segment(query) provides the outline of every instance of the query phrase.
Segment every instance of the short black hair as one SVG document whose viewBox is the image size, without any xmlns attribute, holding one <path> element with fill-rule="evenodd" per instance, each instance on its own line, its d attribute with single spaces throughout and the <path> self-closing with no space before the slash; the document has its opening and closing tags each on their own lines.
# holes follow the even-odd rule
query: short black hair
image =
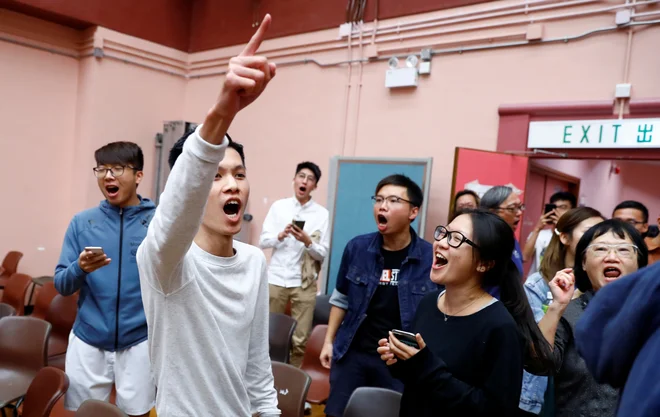
<svg viewBox="0 0 660 417">
<path fill-rule="evenodd" d="M 318 183 L 321 177 L 321 171 L 318 165 L 314 163 L 309 161 L 305 161 L 297 165 L 295 175 L 297 175 L 300 171 L 304 169 L 308 169 L 314 174 L 316 183 Z"/>
<path fill-rule="evenodd" d="M 634 209 L 639 210 L 642 214 L 643 222 L 648 224 L 649 212 L 646 206 L 639 202 L 632 200 L 626 200 L 617 205 L 614 209 L 613 213 L 620 209 Z"/>
<path fill-rule="evenodd" d="M 184 145 L 189 136 L 193 134 L 196 131 L 193 129 L 184 134 L 174 145 L 171 149 L 169 153 L 168 163 L 171 169 L 172 169 L 176 161 L 183 151 Z M 225 135 L 229 142 L 228 148 L 234 149 L 238 153 L 241 158 L 243 166 L 246 167 L 245 161 L 244 146 L 232 140 L 228 133 Z"/>
<path fill-rule="evenodd" d="M 384 186 L 391 185 L 405 187 L 407 192 L 408 199 L 414 207 L 421 207 L 423 200 L 423 193 L 420 187 L 410 178 L 402 174 L 393 174 L 382 179 L 377 185 L 375 193 L 377 194 Z"/>
<path fill-rule="evenodd" d="M 592 285 L 587 274 L 582 265 L 587 247 L 597 238 L 610 232 L 624 240 L 627 236 L 637 248 L 637 256 L 638 270 L 648 265 L 648 249 L 643 238 L 637 230 L 630 224 L 619 219 L 608 219 L 592 227 L 585 233 L 577 244 L 574 268 L 575 284 L 580 291 L 585 292 L 592 289 Z"/>
<path fill-rule="evenodd" d="M 459 198 L 465 195 L 469 195 L 473 197 L 477 206 L 478 207 L 480 203 L 480 199 L 477 193 L 473 191 L 468 189 L 464 189 L 456 193 L 456 194 L 454 198 L 454 205 L 455 205 Z"/>
<path fill-rule="evenodd" d="M 571 208 L 576 208 L 577 206 L 577 200 L 576 196 L 569 192 L 565 191 L 561 191 L 553 194 L 550 198 L 550 203 L 552 204 L 558 201 L 569 201 L 571 204 Z"/>
<path fill-rule="evenodd" d="M 120 142 L 113 142 L 103 146 L 95 151 L 95 158 L 97 166 L 100 165 L 115 165 L 129 166 L 133 167 L 135 171 L 142 171 L 144 166 L 144 159 L 142 150 L 138 145 L 132 142 L 118 141 Z"/>
</svg>

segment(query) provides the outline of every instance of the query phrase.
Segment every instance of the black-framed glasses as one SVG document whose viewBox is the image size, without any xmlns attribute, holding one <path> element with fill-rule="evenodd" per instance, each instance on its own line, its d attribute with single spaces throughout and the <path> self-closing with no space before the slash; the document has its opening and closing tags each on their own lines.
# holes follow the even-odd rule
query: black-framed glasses
<svg viewBox="0 0 660 417">
<path fill-rule="evenodd" d="M 521 205 L 518 205 L 510 207 L 498 207 L 499 210 L 504 210 L 509 212 L 513 214 L 515 214 L 519 211 L 524 212 L 525 210 L 525 205 L 523 204 L 519 204 Z"/>
<path fill-rule="evenodd" d="M 379 196 L 372 196 L 371 198 L 374 203 L 374 205 L 382 205 L 386 200 L 389 205 L 401 204 L 399 203 L 404 202 L 411 204 L 412 205 L 414 204 L 410 201 L 400 197 L 391 195 L 393 196 L 385 196 L 387 197 Z"/>
<path fill-rule="evenodd" d="M 450 231 L 444 226 L 437 226 L 434 233 L 434 238 L 436 241 L 440 241 L 446 237 L 448 245 L 454 248 L 459 248 L 464 242 L 471 246 L 475 248 L 479 248 L 477 244 L 476 244 L 465 236 L 460 232 L 456 231 Z"/>
<path fill-rule="evenodd" d="M 110 172 L 112 176 L 116 178 L 122 176 L 126 168 L 132 169 L 136 169 L 130 166 L 116 166 L 114 167 L 94 167 L 93 170 L 96 177 L 100 179 L 105 178 L 108 172 Z"/>
<path fill-rule="evenodd" d="M 624 219 L 626 220 L 621 220 L 635 227 L 636 226 L 640 224 L 643 224 L 647 222 L 642 221 L 638 221 L 634 219 Z"/>
</svg>

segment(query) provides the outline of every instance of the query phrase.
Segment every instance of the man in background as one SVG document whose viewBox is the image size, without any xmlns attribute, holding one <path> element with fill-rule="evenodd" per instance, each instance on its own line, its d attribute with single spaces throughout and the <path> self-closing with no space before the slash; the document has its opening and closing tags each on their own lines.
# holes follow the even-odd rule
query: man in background
<svg viewBox="0 0 660 417">
<path fill-rule="evenodd" d="M 378 340 L 387 337 L 389 331 L 396 328 L 409 332 L 418 304 L 423 296 L 437 288 L 429 277 L 433 258 L 432 245 L 417 236 L 411 225 L 417 216 L 423 201 L 423 193 L 416 183 L 404 175 L 391 175 L 381 180 L 375 189 L 373 214 L 379 232 L 358 236 L 349 241 L 344 250 L 334 291 L 330 300 L 331 308 L 328 328 L 320 359 L 323 366 L 330 369 L 330 393 L 325 410 L 326 416 L 341 417 L 349 399 L 356 388 L 363 386 L 378 387 L 402 391 L 403 387 L 401 382 L 393 378 L 377 352 Z"/>
<path fill-rule="evenodd" d="M 660 234 L 656 234 L 651 237 L 649 233 L 645 239 L 645 243 L 647 244 L 649 256 L 648 261 L 649 265 L 656 262 L 660 260 Z M 658 227 L 660 227 L 660 216 L 657 220 L 658 224 Z"/>
<path fill-rule="evenodd" d="M 476 192 L 471 190 L 465 189 L 460 191 L 456 194 L 454 198 L 453 211 L 451 216 L 448 222 L 449 223 L 461 212 L 468 209 L 476 209 L 479 205 L 480 201 L 479 197 Z"/>
<path fill-rule="evenodd" d="M 78 312 L 69 340 L 65 365 L 70 384 L 65 399 L 65 407 L 75 412 L 86 399 L 109 400 L 113 384 L 116 388 L 116 405 L 130 416 L 147 416 L 155 402 L 155 386 L 152 380 L 149 359 L 147 323 L 143 306 L 136 257 L 136 251 L 146 235 L 155 207 L 151 201 L 138 195 L 137 188 L 143 177 L 143 153 L 139 146 L 130 142 L 113 142 L 95 151 L 96 166 L 94 172 L 100 189 L 105 198 L 99 206 L 79 213 L 72 220 L 67 231 L 54 278 L 55 287 L 64 297 L 80 291 Z"/>
<path fill-rule="evenodd" d="M 259 244 L 262 249 L 272 248 L 273 252 L 268 269 L 270 312 L 283 314 L 288 303 L 291 302 L 291 315 L 297 323 L 292 339 L 292 347 L 291 364 L 300 367 L 312 324 L 317 292 L 317 280 L 321 265 L 328 253 L 329 241 L 328 225 L 329 221 L 328 210 L 313 200 L 311 194 L 316 189 L 321 176 L 321 169 L 313 162 L 303 162 L 297 165 L 293 183 L 294 197 L 279 200 L 273 203 L 264 222 Z"/>
<path fill-rule="evenodd" d="M 634 226 L 640 233 L 645 238 L 648 231 L 648 225 L 649 213 L 646 206 L 639 202 L 631 200 L 626 200 L 617 205 L 614 210 L 612 216 L 613 218 L 617 218 L 626 222 Z"/>
<path fill-rule="evenodd" d="M 528 275 L 534 274 L 539 269 L 543 255 L 553 235 L 554 228 L 558 220 L 563 214 L 577 206 L 577 200 L 575 196 L 569 192 L 561 191 L 552 195 L 549 202 L 554 208 L 542 214 L 537 223 L 534 229 L 527 238 L 523 251 L 523 261 L 533 260 Z"/>
</svg>

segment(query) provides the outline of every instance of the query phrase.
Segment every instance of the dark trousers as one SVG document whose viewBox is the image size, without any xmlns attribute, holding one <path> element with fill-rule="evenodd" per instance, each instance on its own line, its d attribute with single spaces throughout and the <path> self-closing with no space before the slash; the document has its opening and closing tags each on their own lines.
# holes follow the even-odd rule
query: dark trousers
<svg viewBox="0 0 660 417">
<path fill-rule="evenodd" d="M 348 352 L 338 361 L 332 363 L 330 374 L 330 392 L 325 411 L 326 415 L 332 417 L 341 417 L 352 393 L 359 387 L 376 387 L 389 389 L 402 392 L 403 388 L 402 382 L 392 377 L 385 364 L 377 353 L 366 353 L 350 347 Z"/>
</svg>

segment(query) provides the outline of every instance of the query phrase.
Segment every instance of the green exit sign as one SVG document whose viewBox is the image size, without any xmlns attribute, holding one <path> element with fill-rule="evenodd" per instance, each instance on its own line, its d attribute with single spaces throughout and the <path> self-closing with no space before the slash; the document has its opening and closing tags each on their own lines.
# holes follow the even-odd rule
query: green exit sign
<svg viewBox="0 0 660 417">
<path fill-rule="evenodd" d="M 578 149 L 602 148 L 660 148 L 660 119 L 613 119 L 609 120 L 583 120 L 536 122 L 529 122 L 528 148 L 574 148 Z"/>
</svg>

